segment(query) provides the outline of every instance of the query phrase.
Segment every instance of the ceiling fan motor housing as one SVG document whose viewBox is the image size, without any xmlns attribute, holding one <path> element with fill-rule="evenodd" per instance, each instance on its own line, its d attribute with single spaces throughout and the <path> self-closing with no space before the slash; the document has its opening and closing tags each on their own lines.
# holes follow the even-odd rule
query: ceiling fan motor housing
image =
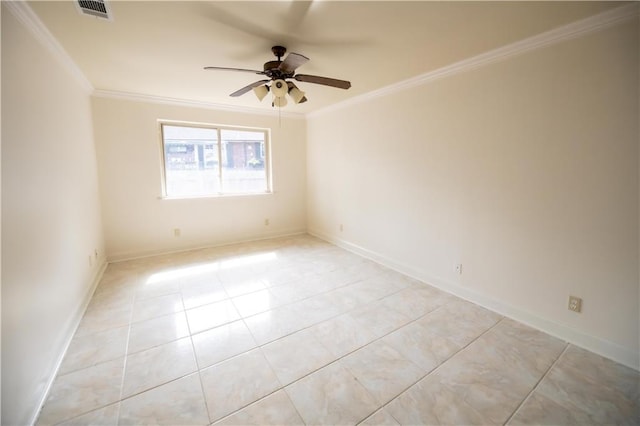
<svg viewBox="0 0 640 426">
<path fill-rule="evenodd" d="M 279 61 L 275 60 L 277 61 L 269 61 L 264 64 L 264 71 L 277 70 L 280 65 L 282 62 L 283 61 Z"/>
</svg>

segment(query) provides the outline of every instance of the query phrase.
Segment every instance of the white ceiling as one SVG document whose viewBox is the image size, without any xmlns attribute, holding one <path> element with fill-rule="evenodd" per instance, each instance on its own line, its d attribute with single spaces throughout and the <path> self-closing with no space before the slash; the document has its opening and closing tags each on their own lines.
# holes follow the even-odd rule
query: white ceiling
<svg viewBox="0 0 640 426">
<path fill-rule="evenodd" d="M 28 2 L 31 7 L 96 89 L 253 108 L 271 108 L 267 97 L 261 104 L 251 92 L 237 98 L 228 97 L 230 93 L 263 77 L 254 74 L 203 70 L 204 66 L 236 67 L 261 70 L 264 62 L 276 59 L 269 49 L 274 45 L 282 45 L 311 59 L 296 72 L 350 80 L 353 88 L 345 90 L 306 83 L 297 83 L 310 100 L 306 103 L 284 107 L 290 112 L 307 113 L 430 71 L 621 5 L 617 2 L 473 2 L 323 1 L 317 0 L 312 2 L 289 1 L 227 2 L 142 1 L 138 2 L 114 1 L 109 3 L 114 20 L 107 21 L 80 14 L 74 2 Z"/>
</svg>

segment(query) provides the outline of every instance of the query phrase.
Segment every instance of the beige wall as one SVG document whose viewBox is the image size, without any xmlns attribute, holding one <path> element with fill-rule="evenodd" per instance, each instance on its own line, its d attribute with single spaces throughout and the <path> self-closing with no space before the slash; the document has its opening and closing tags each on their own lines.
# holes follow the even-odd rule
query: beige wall
<svg viewBox="0 0 640 426">
<path fill-rule="evenodd" d="M 638 350 L 638 143 L 638 19 L 631 22 L 428 83 L 413 89 L 311 116 L 307 123 L 308 228 L 311 232 L 368 255 L 422 279 L 639 369 Z M 581 315 L 566 310 L 569 294 L 585 299 Z M 462 276 L 453 270 L 456 263 L 463 263 Z"/>
<path fill-rule="evenodd" d="M 33 418 L 107 256 L 113 260 L 175 250 L 299 232 L 308 230 L 467 298 L 638 368 L 640 189 L 639 180 L 638 23 L 629 23 L 426 84 L 421 87 L 301 120 L 249 114 L 89 96 L 61 65 L 2 6 L 2 424 L 27 424 Z M 160 200 L 160 148 L 157 119 L 272 128 L 274 194 L 255 197 L 229 197 L 182 200 Z M 573 314 L 565 308 L 569 293 L 584 297 L 583 314 Z M 88 258 L 96 248 L 101 255 L 89 265 Z M 454 264 L 463 263 L 463 275 L 455 274 Z M 173 228 L 181 228 L 182 237 L 173 237 Z"/>
<path fill-rule="evenodd" d="M 231 112 L 99 97 L 93 97 L 93 116 L 98 159 L 107 255 L 110 260 L 115 260 L 157 253 L 306 231 L 306 177 L 305 120 L 283 117 L 280 124 L 277 116 L 254 115 Z M 158 120 L 172 120 L 267 128 L 271 128 L 271 142 L 274 193 L 265 195 L 173 200 L 161 199 L 161 149 Z M 181 228 L 181 237 L 174 237 L 173 228 Z M 269 226 L 265 226 L 265 219 L 269 219 Z"/>
<path fill-rule="evenodd" d="M 2 307 L 2 424 L 29 424 L 33 419 L 92 290 L 92 285 L 104 262 L 95 152 L 93 141 L 89 95 L 62 65 L 28 33 L 2 4 Z M 89 266 L 89 256 L 93 256 L 95 248 L 101 256 Z"/>
</svg>

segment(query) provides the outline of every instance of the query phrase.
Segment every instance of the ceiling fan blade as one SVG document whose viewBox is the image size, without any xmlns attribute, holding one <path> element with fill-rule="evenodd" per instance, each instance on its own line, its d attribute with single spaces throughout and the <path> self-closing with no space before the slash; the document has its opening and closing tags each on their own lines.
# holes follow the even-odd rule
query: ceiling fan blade
<svg viewBox="0 0 640 426">
<path fill-rule="evenodd" d="M 217 23 L 232 29 L 246 33 L 260 40 L 267 40 L 274 41 L 278 40 L 287 41 L 289 40 L 282 40 L 282 34 L 273 31 L 269 29 L 269 25 L 259 26 L 252 20 L 244 17 L 242 12 L 243 8 L 238 12 L 235 11 L 237 7 L 227 7 L 234 2 L 196 2 L 201 9 L 201 14 L 213 20 Z M 246 6 L 249 8 L 252 6 Z"/>
<path fill-rule="evenodd" d="M 233 71 L 248 72 L 256 74 L 264 74 L 264 71 L 246 69 L 238 68 L 220 67 L 212 66 L 208 66 L 203 68 L 206 70 L 216 70 Z"/>
<path fill-rule="evenodd" d="M 231 97 L 238 97 L 246 93 L 254 88 L 259 86 L 270 81 L 271 80 L 259 80 L 244 87 L 230 94 Z"/>
<path fill-rule="evenodd" d="M 292 52 L 288 54 L 284 61 L 279 65 L 278 69 L 284 73 L 288 74 L 292 73 L 300 66 L 310 60 L 303 55 Z"/>
<path fill-rule="evenodd" d="M 296 31 L 302 24 L 312 5 L 313 0 L 309 1 L 304 1 L 301 0 L 297 1 L 291 1 L 286 19 L 285 25 L 283 28 L 286 33 L 292 33 Z"/>
<path fill-rule="evenodd" d="M 348 89 L 351 87 L 351 83 L 348 81 L 324 77 L 310 75 L 300 74 L 296 74 L 293 78 L 298 81 L 319 84 L 339 88 L 344 89 Z"/>
</svg>

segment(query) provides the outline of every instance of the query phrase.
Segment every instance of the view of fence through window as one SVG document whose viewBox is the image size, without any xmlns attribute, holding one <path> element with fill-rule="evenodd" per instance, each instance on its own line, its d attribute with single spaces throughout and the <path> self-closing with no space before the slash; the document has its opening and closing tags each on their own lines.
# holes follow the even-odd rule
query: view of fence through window
<svg viewBox="0 0 640 426">
<path fill-rule="evenodd" d="M 162 129 L 164 156 L 165 182 L 165 195 L 169 197 L 191 197 L 226 194 L 240 194 L 263 193 L 269 191 L 267 150 L 265 146 L 267 136 L 265 130 L 246 130 L 162 124 Z"/>
</svg>

